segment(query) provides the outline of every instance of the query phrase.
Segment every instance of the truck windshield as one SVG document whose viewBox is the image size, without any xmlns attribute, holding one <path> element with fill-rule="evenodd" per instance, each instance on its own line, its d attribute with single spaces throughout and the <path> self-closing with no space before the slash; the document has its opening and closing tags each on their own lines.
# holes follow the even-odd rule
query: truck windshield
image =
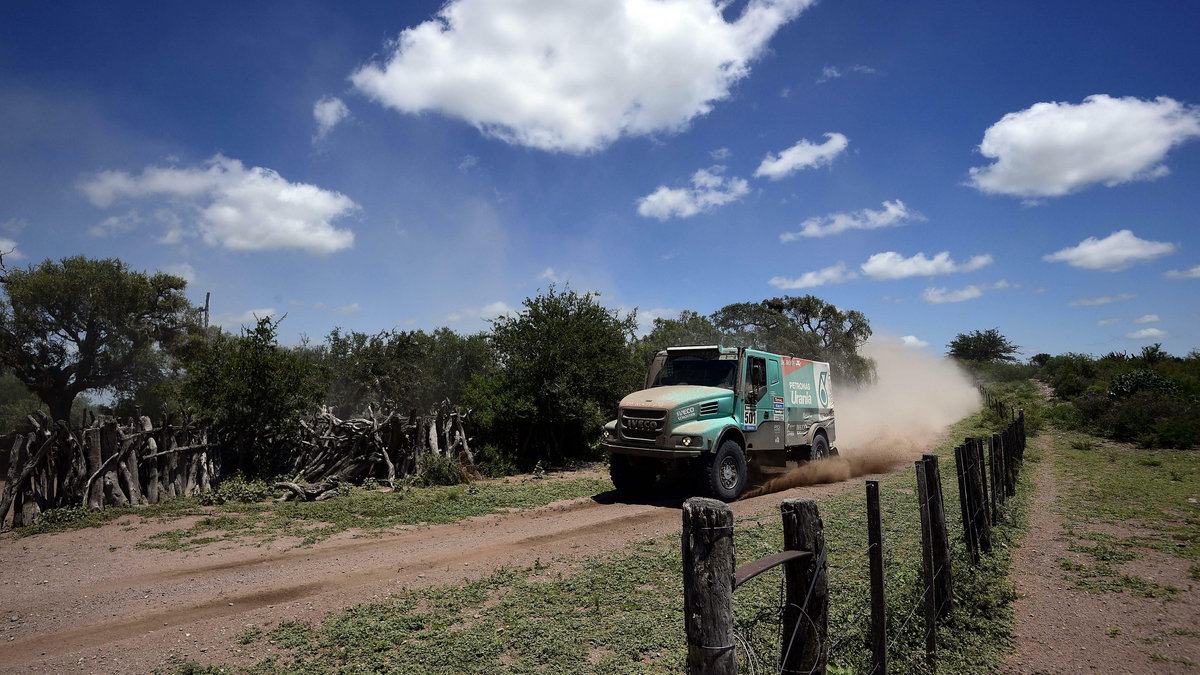
<svg viewBox="0 0 1200 675">
<path fill-rule="evenodd" d="M 691 385 L 717 387 L 733 390 L 735 385 L 737 360 L 718 360 L 718 354 L 709 355 L 669 355 L 651 381 L 650 387 L 677 385 Z"/>
</svg>

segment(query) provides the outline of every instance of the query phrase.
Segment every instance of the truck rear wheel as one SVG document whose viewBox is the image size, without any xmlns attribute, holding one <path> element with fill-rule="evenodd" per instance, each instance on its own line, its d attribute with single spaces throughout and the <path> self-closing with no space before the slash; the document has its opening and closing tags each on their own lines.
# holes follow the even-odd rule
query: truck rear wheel
<svg viewBox="0 0 1200 675">
<path fill-rule="evenodd" d="M 656 476 L 648 462 L 638 462 L 635 458 L 622 454 L 612 454 L 610 461 L 610 477 L 616 489 L 627 496 L 639 496 L 648 493 L 653 486 Z"/>
<path fill-rule="evenodd" d="M 747 463 L 743 450 L 735 440 L 725 440 L 714 453 L 700 457 L 698 461 L 700 472 L 700 488 L 704 494 L 723 501 L 731 501 L 737 499 L 745 489 L 747 482 Z"/>
</svg>

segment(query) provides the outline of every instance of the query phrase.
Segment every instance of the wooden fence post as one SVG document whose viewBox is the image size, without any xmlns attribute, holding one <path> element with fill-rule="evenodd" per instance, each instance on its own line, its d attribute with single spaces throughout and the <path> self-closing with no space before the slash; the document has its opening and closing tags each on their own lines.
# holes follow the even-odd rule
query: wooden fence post
<svg viewBox="0 0 1200 675">
<path fill-rule="evenodd" d="M 866 480 L 867 519 L 869 547 L 869 563 L 871 614 L 871 635 L 872 665 L 868 675 L 887 675 L 887 656 L 885 602 L 881 518 L 879 484 L 878 480 Z"/>
<path fill-rule="evenodd" d="M 938 457 L 936 454 L 923 454 L 923 460 L 930 506 L 930 518 L 932 537 L 931 541 L 935 574 L 937 614 L 939 618 L 949 617 L 953 610 L 953 588 L 950 551 Z"/>
<path fill-rule="evenodd" d="M 1000 468 L 1001 464 L 996 441 L 997 435 L 993 435 L 980 441 L 987 446 L 989 474 L 988 478 L 990 491 L 991 518 L 994 523 L 999 523 L 1001 519 L 1001 505 L 1003 489 L 1000 482 L 1001 474 Z"/>
<path fill-rule="evenodd" d="M 926 656 L 929 667 L 933 670 L 936 660 L 936 628 L 937 610 L 935 572 L 933 553 L 933 542 L 928 477 L 923 460 L 916 460 L 915 465 L 917 484 L 917 491 L 921 529 L 923 595 L 925 614 L 925 644 Z"/>
<path fill-rule="evenodd" d="M 979 562 L 978 539 L 971 513 L 969 486 L 967 478 L 965 448 L 961 445 L 954 448 L 956 472 L 958 480 L 960 506 L 963 524 L 963 536 L 973 565 Z"/>
<path fill-rule="evenodd" d="M 780 673 L 825 673 L 828 657 L 828 577 L 823 526 L 816 501 L 810 498 L 785 499 L 781 504 L 785 550 L 811 550 L 812 556 L 785 564 L 784 575 L 786 590 L 784 611 L 782 616 Z"/>
<path fill-rule="evenodd" d="M 981 551 L 989 554 L 992 548 L 991 523 L 990 512 L 988 506 L 988 494 L 985 477 L 980 438 L 968 439 L 968 447 L 969 460 L 967 465 L 974 499 L 972 506 L 972 519 L 976 526 Z"/>
<path fill-rule="evenodd" d="M 712 499 L 693 497 L 684 502 L 682 513 L 682 551 L 684 578 L 685 624 L 688 646 L 687 672 L 693 675 L 723 675 L 736 673 L 732 607 L 734 572 L 733 516 L 728 504 Z"/>
</svg>

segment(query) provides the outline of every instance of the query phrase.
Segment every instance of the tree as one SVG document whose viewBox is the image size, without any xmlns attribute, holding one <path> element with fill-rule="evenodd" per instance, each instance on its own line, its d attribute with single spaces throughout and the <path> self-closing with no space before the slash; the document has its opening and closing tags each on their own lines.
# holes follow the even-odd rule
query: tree
<svg viewBox="0 0 1200 675">
<path fill-rule="evenodd" d="M 657 352 L 668 347 L 693 345 L 720 344 L 726 337 L 714 324 L 710 318 L 690 310 L 685 310 L 675 319 L 655 318 L 652 330 L 638 341 L 638 351 L 647 366 Z"/>
<path fill-rule="evenodd" d="M 238 467 L 246 474 L 268 476 L 285 468 L 284 462 L 292 453 L 300 431 L 298 419 L 318 407 L 328 384 L 327 370 L 305 359 L 294 350 L 278 346 L 276 337 L 278 322 L 265 316 L 251 329 L 243 329 L 239 336 L 218 333 L 203 347 L 185 356 L 187 372 L 180 386 L 180 396 L 184 402 L 212 420 L 220 433 L 237 454 Z"/>
<path fill-rule="evenodd" d="M 136 273 L 118 259 L 96 260 L 77 255 L 54 262 L 48 259 L 27 269 L 9 271 L 2 279 L 7 297 L 0 300 L 0 361 L 49 408 L 52 418 L 69 421 L 72 404 L 80 392 L 107 388 L 120 380 L 157 345 L 169 345 L 181 336 L 196 313 L 182 293 L 187 283 L 176 275 Z"/>
<path fill-rule="evenodd" d="M 836 378 L 847 383 L 861 383 L 871 380 L 874 374 L 874 364 L 870 359 L 859 354 L 858 350 L 873 333 L 863 313 L 853 310 L 841 310 L 834 305 L 812 295 L 800 297 L 788 296 L 765 300 L 759 303 L 737 303 L 725 306 L 712 315 L 713 324 L 726 336 L 725 343 L 829 362 Z"/>
<path fill-rule="evenodd" d="M 599 305 L 594 294 L 565 290 L 559 293 L 552 285 L 546 293 L 524 300 L 524 308 L 518 315 L 500 317 L 492 321 L 491 342 L 499 363 L 495 375 L 478 377 L 470 384 L 467 402 L 492 426 L 492 438 L 508 445 L 525 465 L 536 459 L 557 463 L 566 457 L 586 456 L 605 421 L 614 417 L 618 401 L 637 386 L 641 368 L 630 348 L 636 328 L 635 314 L 624 315 Z"/>
<path fill-rule="evenodd" d="M 970 333 L 959 333 L 948 346 L 948 355 L 959 360 L 979 362 L 1010 362 L 1018 360 L 1015 355 L 1019 352 L 1020 347 L 1012 343 L 995 328 L 984 331 L 975 330 Z"/>
</svg>

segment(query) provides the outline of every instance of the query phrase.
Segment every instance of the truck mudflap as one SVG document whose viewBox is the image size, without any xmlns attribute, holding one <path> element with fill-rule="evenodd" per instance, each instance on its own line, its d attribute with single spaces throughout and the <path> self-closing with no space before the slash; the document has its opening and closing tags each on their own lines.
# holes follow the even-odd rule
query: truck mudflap
<svg viewBox="0 0 1200 675">
<path fill-rule="evenodd" d="M 607 442 L 602 442 L 601 449 L 611 453 L 665 459 L 684 459 L 698 457 L 705 451 L 701 448 L 693 449 L 684 449 L 626 445 Z"/>
</svg>

